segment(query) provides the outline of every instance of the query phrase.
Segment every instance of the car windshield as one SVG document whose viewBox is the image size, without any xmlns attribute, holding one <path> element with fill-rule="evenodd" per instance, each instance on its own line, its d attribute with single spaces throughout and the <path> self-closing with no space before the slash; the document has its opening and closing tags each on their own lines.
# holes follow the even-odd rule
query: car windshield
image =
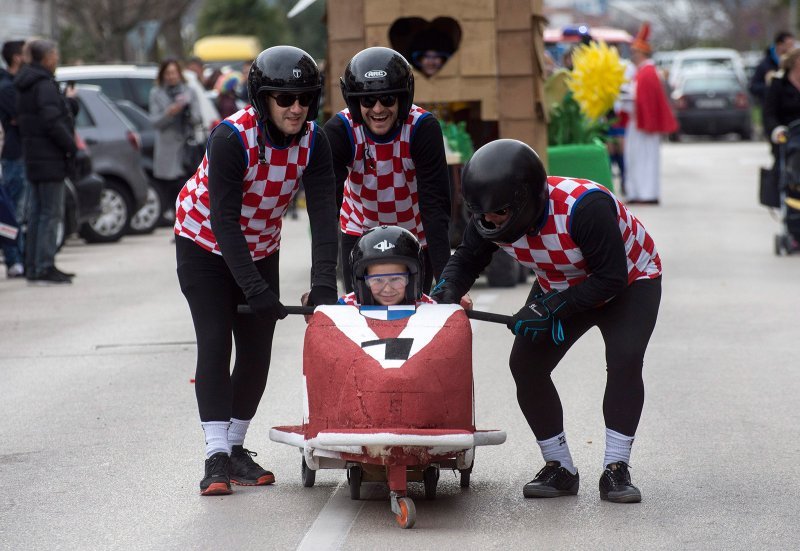
<svg viewBox="0 0 800 551">
<path fill-rule="evenodd" d="M 681 64 L 683 70 L 691 68 L 706 67 L 725 68 L 733 70 L 734 69 L 733 60 L 730 58 L 698 58 L 696 59 L 684 59 Z"/>
<path fill-rule="evenodd" d="M 735 76 L 730 76 L 687 78 L 684 83 L 683 92 L 688 94 L 695 93 L 705 93 L 709 92 L 720 93 L 726 93 L 739 92 L 740 86 Z"/>
</svg>

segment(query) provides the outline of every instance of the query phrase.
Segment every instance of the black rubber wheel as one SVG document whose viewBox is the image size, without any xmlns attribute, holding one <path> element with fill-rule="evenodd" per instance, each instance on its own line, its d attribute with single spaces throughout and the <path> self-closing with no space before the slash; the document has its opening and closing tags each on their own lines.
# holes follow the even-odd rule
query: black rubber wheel
<svg viewBox="0 0 800 551">
<path fill-rule="evenodd" d="M 309 468 L 306 462 L 304 457 L 300 460 L 302 461 L 301 468 L 301 476 L 302 482 L 304 487 L 308 488 L 313 487 L 315 483 L 316 471 Z"/>
<path fill-rule="evenodd" d="M 108 243 L 117 241 L 128 231 L 133 214 L 132 210 L 133 200 L 128 189 L 124 183 L 107 177 L 102 194 L 101 205 L 102 213 L 82 225 L 79 231 L 80 235 L 89 243 Z"/>
<path fill-rule="evenodd" d="M 471 475 L 472 467 L 466 469 L 459 469 L 460 475 L 460 488 L 469 488 L 470 484 L 470 479 Z"/>
<path fill-rule="evenodd" d="M 775 235 L 774 242 L 774 252 L 776 256 L 782 256 L 783 252 L 783 243 L 782 236 L 780 235 Z"/>
<path fill-rule="evenodd" d="M 439 469 L 432 466 L 425 469 L 423 473 L 423 479 L 425 491 L 425 496 L 427 500 L 434 500 L 436 497 L 437 488 L 439 477 Z"/>
<path fill-rule="evenodd" d="M 357 464 L 348 468 L 348 477 L 350 496 L 352 500 L 360 500 L 360 489 L 363 477 L 363 468 Z"/>
</svg>

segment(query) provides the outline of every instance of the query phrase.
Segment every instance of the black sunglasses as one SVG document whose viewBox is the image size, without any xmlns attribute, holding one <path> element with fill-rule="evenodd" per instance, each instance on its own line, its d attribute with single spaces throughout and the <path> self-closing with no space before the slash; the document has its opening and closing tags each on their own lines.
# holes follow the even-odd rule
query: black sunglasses
<svg viewBox="0 0 800 551">
<path fill-rule="evenodd" d="M 397 95 L 372 95 L 368 96 L 361 96 L 359 99 L 361 105 L 365 108 L 371 108 L 375 106 L 376 102 L 380 102 L 384 107 L 390 107 L 394 106 L 398 99 Z"/>
<path fill-rule="evenodd" d="M 315 94 L 311 92 L 305 92 L 298 94 L 282 93 L 275 95 L 271 95 L 279 107 L 285 108 L 290 107 L 297 101 L 299 102 L 302 107 L 308 107 L 314 98 Z"/>
</svg>

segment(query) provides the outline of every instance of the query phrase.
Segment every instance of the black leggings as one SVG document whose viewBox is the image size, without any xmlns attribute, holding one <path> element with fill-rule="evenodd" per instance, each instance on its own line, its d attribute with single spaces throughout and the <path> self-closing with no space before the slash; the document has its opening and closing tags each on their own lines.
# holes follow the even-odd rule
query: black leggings
<svg viewBox="0 0 800 551">
<path fill-rule="evenodd" d="M 340 260 L 343 272 L 343 276 L 346 293 L 353 292 L 352 275 L 352 267 L 350 261 L 350 254 L 354 247 L 360 236 L 355 236 L 343 233 L 340 233 L 341 242 L 340 245 Z M 425 264 L 424 269 L 424 279 L 422 282 L 422 293 L 429 294 L 432 286 L 433 278 L 433 271 L 430 256 L 426 247 L 423 251 Z"/>
<path fill-rule="evenodd" d="M 195 380 L 195 389 L 201 421 L 229 421 L 232 417 L 248 421 L 254 417 L 267 382 L 275 323 L 263 321 L 255 315 L 237 314 L 237 305 L 247 303 L 244 295 L 222 257 L 207 251 L 186 238 L 178 236 L 176 240 L 177 271 L 181 289 L 189 304 L 196 334 L 197 346 L 197 360 Z M 275 253 L 254 263 L 273 292 L 279 295 L 279 254 Z M 232 374 L 230 368 L 232 348 L 232 336 L 236 346 L 236 356 Z"/>
<path fill-rule="evenodd" d="M 603 402 L 603 411 L 606 427 L 628 436 L 634 436 L 640 419 L 644 400 L 644 387 L 642 376 L 644 354 L 656 322 L 661 296 L 661 278 L 649 280 L 637 280 L 613 300 L 604 306 L 575 314 L 563 322 L 565 342 L 557 347 L 549 336 L 541 337 L 533 343 L 527 338 L 520 336 L 515 339 L 509 362 L 515 380 L 519 405 L 537 439 L 544 440 L 563 432 L 563 412 L 558 393 L 551 378 L 551 373 L 569 349 L 586 331 L 595 326 L 600 329 L 606 348 L 607 381 Z"/>
</svg>

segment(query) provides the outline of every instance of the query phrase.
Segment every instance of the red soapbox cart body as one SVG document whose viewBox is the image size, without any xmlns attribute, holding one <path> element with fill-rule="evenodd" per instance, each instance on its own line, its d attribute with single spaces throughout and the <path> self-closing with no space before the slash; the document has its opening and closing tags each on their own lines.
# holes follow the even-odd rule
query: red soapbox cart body
<svg viewBox="0 0 800 551">
<path fill-rule="evenodd" d="M 305 388 L 303 425 L 273 427 L 270 432 L 271 440 L 299 447 L 302 453 L 302 479 L 306 488 L 314 485 L 316 470 L 323 468 L 347 468 L 351 498 L 359 500 L 361 483 L 367 481 L 387 481 L 390 491 L 391 508 L 400 527 L 413 527 L 416 515 L 414 503 L 406 494 L 408 480 L 424 482 L 426 499 L 434 499 L 440 469 L 458 469 L 461 474 L 461 486 L 468 488 L 475 446 L 501 444 L 506 440 L 503 431 L 479 431 L 475 430 L 472 366 L 472 330 L 466 314 L 459 306 L 424 304 L 417 306 L 361 307 L 342 305 L 317 307 L 305 334 L 303 366 Z"/>
</svg>

